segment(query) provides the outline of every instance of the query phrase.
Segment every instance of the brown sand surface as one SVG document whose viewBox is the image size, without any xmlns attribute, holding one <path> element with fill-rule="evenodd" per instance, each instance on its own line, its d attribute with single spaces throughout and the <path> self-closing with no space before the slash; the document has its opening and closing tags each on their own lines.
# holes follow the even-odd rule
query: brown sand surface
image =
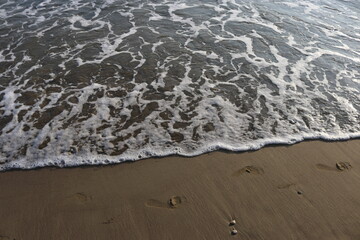
<svg viewBox="0 0 360 240">
<path fill-rule="evenodd" d="M 341 142 L 306 141 L 289 147 L 285 146 L 266 147 L 256 152 L 235 153 L 215 152 L 192 158 L 172 157 L 158 158 L 109 166 L 61 169 L 47 168 L 25 171 L 12 171 L 0 173 L 0 240 L 14 239 L 18 240 L 37 239 L 41 240 L 86 239 L 236 239 L 252 240 L 263 239 L 285 240 L 300 239 L 328 240 L 337 239 L 360 240 L 360 139 Z M 239 232 L 232 237 L 229 222 L 233 219 L 237 220 L 234 227 Z"/>
</svg>

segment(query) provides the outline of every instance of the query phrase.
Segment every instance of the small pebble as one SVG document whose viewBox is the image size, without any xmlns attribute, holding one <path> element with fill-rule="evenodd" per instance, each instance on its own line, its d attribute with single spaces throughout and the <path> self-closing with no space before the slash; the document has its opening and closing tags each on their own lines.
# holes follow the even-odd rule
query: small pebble
<svg viewBox="0 0 360 240">
<path fill-rule="evenodd" d="M 231 234 L 234 235 L 236 235 L 238 233 L 236 229 L 235 228 L 231 230 Z"/>
<path fill-rule="evenodd" d="M 229 225 L 232 226 L 236 224 L 236 221 L 235 220 L 231 220 Z"/>
</svg>

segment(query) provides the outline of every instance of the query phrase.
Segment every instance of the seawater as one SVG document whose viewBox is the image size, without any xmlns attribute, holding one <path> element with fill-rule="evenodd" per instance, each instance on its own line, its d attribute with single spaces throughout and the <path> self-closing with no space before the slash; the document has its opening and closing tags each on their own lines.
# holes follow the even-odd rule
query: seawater
<svg viewBox="0 0 360 240">
<path fill-rule="evenodd" d="M 49 166 L 70 166 L 88 164 L 105 164 L 173 154 L 191 156 L 219 149 L 241 151 L 257 149 L 267 144 L 277 143 L 290 144 L 307 139 L 348 139 L 360 136 L 360 2 L 353 0 L 118 0 L 0 0 L 0 170 Z"/>
</svg>

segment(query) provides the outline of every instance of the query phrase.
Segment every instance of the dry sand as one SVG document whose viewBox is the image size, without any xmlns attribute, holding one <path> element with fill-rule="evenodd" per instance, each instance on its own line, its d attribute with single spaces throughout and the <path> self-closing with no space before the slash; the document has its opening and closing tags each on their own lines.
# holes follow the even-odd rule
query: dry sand
<svg viewBox="0 0 360 240">
<path fill-rule="evenodd" d="M 360 139 L 342 142 L 331 142 L 309 141 L 288 147 L 284 146 L 267 147 L 255 152 L 237 153 L 216 152 L 192 158 L 172 157 L 160 158 L 109 166 L 62 169 L 47 168 L 27 171 L 12 171 L 0 173 L 0 240 L 14 239 L 18 240 L 37 239 L 41 240 L 84 239 L 245 239 L 251 240 L 264 239 L 288 240 L 295 239 L 331 240 L 336 239 L 360 240 Z M 237 235 L 232 236 L 229 223 L 232 218 L 236 220 Z M 335 166 L 339 162 L 347 163 Z"/>
</svg>

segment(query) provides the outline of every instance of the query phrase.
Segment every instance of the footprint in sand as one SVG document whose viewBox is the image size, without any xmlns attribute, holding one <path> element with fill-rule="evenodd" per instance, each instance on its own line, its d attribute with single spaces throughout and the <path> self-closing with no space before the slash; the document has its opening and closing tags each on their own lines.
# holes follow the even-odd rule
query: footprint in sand
<svg viewBox="0 0 360 240">
<path fill-rule="evenodd" d="M 299 186 L 298 186 L 294 183 L 291 183 L 287 184 L 279 185 L 277 188 L 280 190 L 285 190 L 283 189 L 290 190 L 297 193 L 299 195 L 303 195 L 303 191 L 301 190 L 300 190 Z"/>
<path fill-rule="evenodd" d="M 119 216 L 112 217 L 101 223 L 104 224 L 110 224 L 118 222 L 118 220 L 121 216 L 122 215 L 117 215 Z"/>
<path fill-rule="evenodd" d="M 276 188 L 281 189 L 289 189 L 295 186 L 297 184 L 292 183 L 288 183 L 290 184 L 286 184 L 280 185 Z"/>
<path fill-rule="evenodd" d="M 316 167 L 320 170 L 334 171 L 339 172 L 347 170 L 350 170 L 352 167 L 350 163 L 348 162 L 339 162 L 334 165 L 336 166 L 330 166 L 323 164 L 316 164 Z"/>
<path fill-rule="evenodd" d="M 82 192 L 79 192 L 74 194 L 69 197 L 68 196 L 68 200 L 72 200 L 82 204 L 84 204 L 92 200 L 92 196 L 86 194 Z"/>
<path fill-rule="evenodd" d="M 75 195 L 74 193 L 74 198 L 78 200 L 79 202 L 84 203 L 85 203 L 92 200 L 92 196 L 87 195 L 84 193 L 76 193 Z"/>
<path fill-rule="evenodd" d="M 182 196 L 173 196 L 166 202 L 161 201 L 154 199 L 150 199 L 144 204 L 148 207 L 162 208 L 169 209 L 174 209 L 179 207 L 185 203 L 187 202 L 187 201 L 186 197 Z"/>
<path fill-rule="evenodd" d="M 284 189 L 293 191 L 297 193 L 298 195 L 302 195 L 303 193 L 295 183 L 291 183 L 287 184 L 279 185 L 277 188 L 280 190 L 284 190 Z"/>
<path fill-rule="evenodd" d="M 260 167 L 251 166 L 247 166 L 237 171 L 232 174 L 234 176 L 239 176 L 245 174 L 250 174 L 259 175 L 264 174 L 264 170 Z"/>
</svg>

